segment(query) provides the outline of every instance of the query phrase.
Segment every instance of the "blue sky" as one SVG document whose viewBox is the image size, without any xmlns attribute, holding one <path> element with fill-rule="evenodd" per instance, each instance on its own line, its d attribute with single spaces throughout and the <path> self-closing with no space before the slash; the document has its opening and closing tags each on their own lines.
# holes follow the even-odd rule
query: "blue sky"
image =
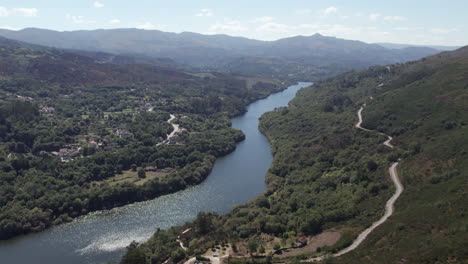
<svg viewBox="0 0 468 264">
<path fill-rule="evenodd" d="M 309 0 L 200 0 L 194 1 L 168 0 L 97 0 L 0 0 L 0 28 L 4 28 L 16 30 L 29 27 L 36 27 L 64 31 L 86 29 L 131 28 L 154 29 L 172 32 L 190 31 L 206 34 L 225 34 L 265 40 L 271 40 L 298 35 L 311 35 L 315 33 L 342 38 L 361 40 L 367 42 L 386 42 L 416 44 L 459 45 L 468 45 L 468 0 L 390 0 L 384 1 L 357 0 L 353 1 Z"/>
</svg>

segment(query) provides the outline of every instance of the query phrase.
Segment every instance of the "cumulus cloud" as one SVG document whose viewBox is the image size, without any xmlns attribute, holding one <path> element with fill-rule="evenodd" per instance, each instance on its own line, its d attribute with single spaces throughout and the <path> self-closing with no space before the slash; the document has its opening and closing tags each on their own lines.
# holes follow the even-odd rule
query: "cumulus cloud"
<svg viewBox="0 0 468 264">
<path fill-rule="evenodd" d="M 96 1 L 93 3 L 93 6 L 96 8 L 100 8 L 104 7 L 104 4 L 100 2 Z"/>
<path fill-rule="evenodd" d="M 20 15 L 26 17 L 36 17 L 38 14 L 39 10 L 36 8 L 13 8 L 9 9 L 5 7 L 0 7 L 0 17 L 6 17 L 10 15 L 11 14 L 16 15 Z"/>
<path fill-rule="evenodd" d="M 332 6 L 329 7 L 322 10 L 321 11 L 320 13 L 325 16 L 328 16 L 336 13 L 339 10 L 336 7 Z"/>
<path fill-rule="evenodd" d="M 13 12 L 14 12 L 23 16 L 28 17 L 36 17 L 38 13 L 38 9 L 34 8 L 13 8 Z"/>
<path fill-rule="evenodd" d="M 206 17 L 213 16 L 213 10 L 208 8 L 204 8 L 206 9 L 201 9 L 200 12 L 197 13 L 196 16 L 201 17 Z"/>
<path fill-rule="evenodd" d="M 121 22 L 119 19 L 113 19 L 108 22 L 112 24 L 117 24 Z"/>
</svg>

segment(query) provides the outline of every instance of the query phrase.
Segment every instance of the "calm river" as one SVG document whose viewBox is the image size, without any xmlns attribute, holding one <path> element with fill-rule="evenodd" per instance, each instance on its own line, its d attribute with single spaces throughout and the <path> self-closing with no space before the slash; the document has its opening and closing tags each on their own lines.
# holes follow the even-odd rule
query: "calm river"
<svg viewBox="0 0 468 264">
<path fill-rule="evenodd" d="M 125 247 L 133 240 L 142 242 L 149 238 L 158 227 L 164 229 L 172 226 L 182 224 L 193 219 L 201 211 L 213 211 L 221 213 L 227 213 L 233 205 L 245 203 L 261 193 L 265 190 L 264 177 L 272 161 L 268 140 L 258 131 L 258 118 L 264 113 L 272 110 L 277 107 L 286 106 L 300 88 L 310 85 L 310 83 L 301 83 L 289 87 L 282 92 L 270 96 L 249 105 L 247 113 L 232 120 L 233 127 L 241 130 L 246 134 L 246 139 L 238 145 L 234 152 L 217 160 L 211 173 L 203 183 L 180 192 L 151 200 L 105 211 L 96 212 L 77 219 L 70 223 L 55 227 L 41 233 L 23 236 L 11 240 L 0 242 L 0 263 L 15 264 L 45 263 L 50 264 L 61 263 L 105 263 L 117 261 L 125 252 Z"/>
</svg>

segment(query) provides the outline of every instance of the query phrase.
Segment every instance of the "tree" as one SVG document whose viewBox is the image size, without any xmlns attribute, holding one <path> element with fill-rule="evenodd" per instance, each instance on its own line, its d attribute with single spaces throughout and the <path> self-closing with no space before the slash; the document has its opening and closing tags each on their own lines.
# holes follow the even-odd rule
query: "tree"
<svg viewBox="0 0 468 264">
<path fill-rule="evenodd" d="M 371 160 L 367 162 L 367 167 L 369 171 L 374 171 L 378 168 L 378 164 L 375 161 Z"/>
<path fill-rule="evenodd" d="M 138 171 L 138 177 L 144 179 L 142 178 L 146 178 L 146 173 L 144 169 L 143 168 L 139 168 Z"/>
<path fill-rule="evenodd" d="M 276 251 L 280 250 L 281 246 L 277 243 L 275 243 L 273 247 L 274 250 Z"/>
<path fill-rule="evenodd" d="M 146 263 L 146 256 L 139 246 L 137 242 L 133 241 L 127 248 L 127 253 L 123 258 L 121 263 L 126 264 L 137 264 Z"/>
<path fill-rule="evenodd" d="M 195 221 L 196 228 L 197 234 L 198 232 L 201 236 L 202 235 L 209 233 L 212 227 L 212 223 L 211 216 L 209 213 L 200 212 L 202 213 L 199 213 Z"/>
<path fill-rule="evenodd" d="M 264 254 L 266 251 L 263 245 L 260 245 L 259 249 L 259 253 L 262 254 Z"/>
<path fill-rule="evenodd" d="M 176 263 L 182 260 L 186 257 L 186 254 L 184 250 L 180 248 L 177 249 L 177 250 L 171 253 L 171 258 L 174 264 L 175 263 Z"/>
<path fill-rule="evenodd" d="M 253 253 L 257 252 L 258 246 L 259 248 L 259 243 L 257 239 L 256 239 L 253 238 L 248 240 L 247 247 L 249 251 L 251 256 L 253 256 Z"/>
</svg>

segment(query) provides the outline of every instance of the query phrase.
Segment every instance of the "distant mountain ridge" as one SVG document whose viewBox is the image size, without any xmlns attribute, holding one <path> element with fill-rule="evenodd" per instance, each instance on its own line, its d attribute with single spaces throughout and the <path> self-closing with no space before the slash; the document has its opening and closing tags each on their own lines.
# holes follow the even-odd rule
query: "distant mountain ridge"
<svg viewBox="0 0 468 264">
<path fill-rule="evenodd" d="M 281 77 L 293 76 L 300 72 L 306 71 L 308 76 L 326 76 L 353 69 L 363 68 L 374 65 L 398 63 L 422 58 L 440 52 L 437 50 L 424 47 L 412 47 L 401 49 L 388 49 L 379 45 L 366 43 L 359 41 L 341 39 L 317 34 L 310 36 L 298 36 L 272 41 L 263 41 L 225 35 L 205 35 L 191 32 L 173 33 L 154 30 L 128 29 L 120 29 L 60 32 L 46 29 L 27 28 L 19 31 L 0 30 L 0 36 L 22 41 L 56 48 L 111 53 L 118 55 L 142 57 L 163 58 L 169 58 L 177 63 L 205 69 L 214 69 L 228 72 L 248 74 L 244 69 L 257 67 L 262 68 L 262 75 L 266 76 Z"/>
<path fill-rule="evenodd" d="M 413 47 L 414 48 L 425 48 L 423 47 L 435 49 L 443 51 L 452 51 L 462 47 L 458 46 L 452 46 L 432 45 L 422 45 L 406 44 L 386 43 L 374 43 L 376 44 L 389 49 L 401 49 Z"/>
</svg>

